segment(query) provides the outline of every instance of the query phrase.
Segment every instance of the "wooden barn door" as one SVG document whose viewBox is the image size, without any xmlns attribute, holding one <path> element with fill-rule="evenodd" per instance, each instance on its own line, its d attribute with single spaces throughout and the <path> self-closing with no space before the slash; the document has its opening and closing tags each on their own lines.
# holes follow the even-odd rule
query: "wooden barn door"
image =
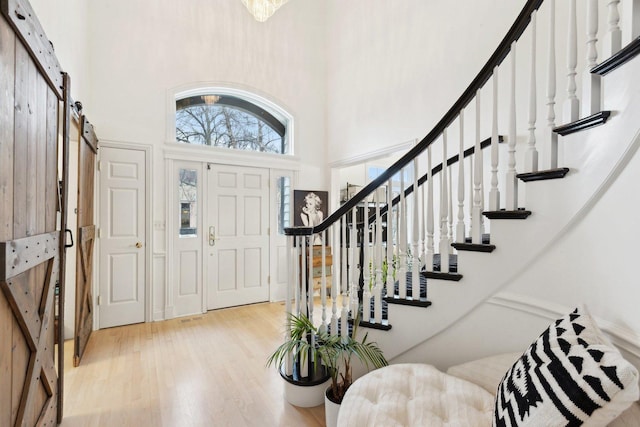
<svg viewBox="0 0 640 427">
<path fill-rule="evenodd" d="M 97 148 L 97 138 L 92 125 L 87 121 L 86 117 L 81 116 L 81 137 L 78 156 L 78 206 L 77 219 L 78 223 L 76 269 L 76 299 L 74 349 L 74 367 L 79 365 L 93 329 L 93 299 L 92 295 L 93 257 L 96 228 L 94 222 L 94 183 Z"/>
<path fill-rule="evenodd" d="M 0 422 L 0 426 L 55 425 L 61 406 L 61 383 L 57 382 L 63 366 L 55 367 L 55 290 L 61 274 L 63 252 L 57 211 L 61 204 L 58 187 L 58 123 L 63 80 L 55 55 L 28 2 L 20 0 L 0 0 L 0 107 L 0 289 Z"/>
</svg>

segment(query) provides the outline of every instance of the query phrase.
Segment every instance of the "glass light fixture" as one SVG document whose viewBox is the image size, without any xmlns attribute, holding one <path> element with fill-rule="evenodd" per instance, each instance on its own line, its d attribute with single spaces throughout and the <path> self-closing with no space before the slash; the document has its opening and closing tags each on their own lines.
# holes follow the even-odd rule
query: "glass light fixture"
<svg viewBox="0 0 640 427">
<path fill-rule="evenodd" d="M 277 10 L 289 0 L 241 0 L 255 19 L 260 22 L 264 22 Z"/>
<path fill-rule="evenodd" d="M 202 95 L 201 97 L 205 104 L 208 105 L 212 105 L 216 103 L 220 100 L 220 96 L 216 95 Z"/>
</svg>

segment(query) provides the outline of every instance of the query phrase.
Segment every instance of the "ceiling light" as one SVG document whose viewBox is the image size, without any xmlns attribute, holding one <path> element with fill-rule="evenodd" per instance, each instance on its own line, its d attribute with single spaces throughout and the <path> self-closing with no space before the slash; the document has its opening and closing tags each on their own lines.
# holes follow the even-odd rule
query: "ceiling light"
<svg viewBox="0 0 640 427">
<path fill-rule="evenodd" d="M 264 22 L 277 10 L 289 0 L 241 0 L 255 19 L 260 22 Z"/>
</svg>

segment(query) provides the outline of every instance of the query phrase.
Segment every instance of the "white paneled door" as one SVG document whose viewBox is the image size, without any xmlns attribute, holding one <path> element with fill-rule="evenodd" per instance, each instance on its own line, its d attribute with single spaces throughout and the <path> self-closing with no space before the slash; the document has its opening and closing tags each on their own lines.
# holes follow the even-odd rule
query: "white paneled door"
<svg viewBox="0 0 640 427">
<path fill-rule="evenodd" d="M 101 328 L 144 322 L 145 318 L 146 226 L 145 204 L 146 152 L 142 150 L 102 147 L 100 151 L 100 222 L 101 226 L 99 242 L 100 248 L 99 279 L 99 322 Z"/>
<path fill-rule="evenodd" d="M 207 177 L 207 203 L 205 258 L 206 265 L 207 301 L 207 309 L 213 309 L 267 301 L 269 297 L 269 169 L 209 164 L 206 171 Z"/>
</svg>

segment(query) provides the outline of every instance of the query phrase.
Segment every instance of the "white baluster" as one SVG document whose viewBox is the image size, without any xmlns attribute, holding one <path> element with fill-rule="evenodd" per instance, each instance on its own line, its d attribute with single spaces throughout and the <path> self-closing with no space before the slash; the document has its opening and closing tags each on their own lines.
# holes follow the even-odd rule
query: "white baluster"
<svg viewBox="0 0 640 427">
<path fill-rule="evenodd" d="M 357 250 L 358 246 L 357 241 L 357 209 L 355 206 L 352 211 L 352 220 L 349 243 L 350 261 L 349 302 L 349 309 L 353 314 L 354 318 L 359 308 L 358 293 L 358 271 L 357 266 L 359 261 L 359 257 L 357 257 Z M 348 337 L 348 324 L 343 322 L 341 332 L 343 337 Z"/>
<path fill-rule="evenodd" d="M 375 272 L 375 283 L 373 295 L 374 301 L 374 319 L 379 325 L 382 321 L 382 297 L 383 279 L 382 275 L 383 257 L 383 239 L 382 237 L 383 223 L 380 211 L 380 193 L 379 189 L 376 189 L 375 194 L 375 212 L 376 216 L 375 235 L 375 249 L 374 264 L 376 269 Z"/>
<path fill-rule="evenodd" d="M 393 274 L 395 266 L 394 254 L 393 223 L 394 223 L 393 218 L 393 180 L 389 178 L 387 190 L 387 240 L 386 245 L 387 275 L 385 279 L 386 283 L 386 296 L 395 296 Z"/>
<path fill-rule="evenodd" d="M 536 69 L 536 31 L 537 13 L 535 10 L 531 16 L 531 58 L 530 81 L 529 106 L 529 128 L 528 126 L 529 133 L 528 148 L 525 154 L 525 168 L 527 172 L 536 172 L 538 169 L 538 153 L 535 146 L 536 142 L 535 132 L 536 128 L 537 94 Z"/>
<path fill-rule="evenodd" d="M 509 121 L 508 150 L 508 167 L 505 182 L 506 194 L 505 209 L 510 212 L 518 209 L 518 185 L 516 167 L 516 159 L 515 155 L 517 135 L 516 130 L 516 44 L 514 41 L 511 46 L 511 69 L 510 92 Z"/>
<path fill-rule="evenodd" d="M 468 221 L 469 225 L 469 237 L 471 238 L 473 234 L 473 217 L 474 195 L 474 166 L 475 158 L 472 154 L 469 158 L 469 190 L 468 195 L 469 217 Z"/>
<path fill-rule="evenodd" d="M 314 235 L 310 235 L 305 243 L 307 244 L 305 253 L 306 253 L 308 257 L 307 268 L 307 280 L 304 287 L 306 305 L 307 309 L 307 315 L 311 323 L 315 323 L 314 316 L 314 294 L 313 271 L 314 258 L 313 253 L 313 245 Z M 313 345 L 313 339 L 312 342 Z"/>
<path fill-rule="evenodd" d="M 587 32 L 586 66 L 583 75 L 582 108 L 582 112 L 583 116 L 589 116 L 600 111 L 600 97 L 601 83 L 600 76 L 591 73 L 591 69 L 597 65 L 597 49 L 596 49 L 598 25 L 598 5 L 597 0 L 587 0 L 587 11 L 586 34 Z"/>
<path fill-rule="evenodd" d="M 420 188 L 420 203 L 421 201 L 420 210 L 420 222 L 421 226 L 420 231 L 420 249 L 421 269 L 425 267 L 426 259 L 426 187 L 428 186 L 423 184 Z"/>
<path fill-rule="evenodd" d="M 308 255 L 306 246 L 307 242 L 306 238 L 302 238 L 301 240 L 302 256 L 303 262 L 302 262 L 300 294 L 300 306 L 301 312 L 307 316 L 309 316 L 307 296 L 307 279 L 309 272 L 309 267 L 310 260 Z"/>
<path fill-rule="evenodd" d="M 458 220 L 456 226 L 456 242 L 464 244 L 466 235 L 464 217 L 464 199 L 465 195 L 464 174 L 464 109 L 462 109 L 459 114 L 460 135 L 459 138 L 459 150 L 458 173 L 458 217 L 457 215 Z"/>
<path fill-rule="evenodd" d="M 292 250 L 294 255 L 293 260 L 295 260 L 294 264 L 294 268 L 295 274 L 292 283 L 294 287 L 293 294 L 294 292 L 294 309 L 293 313 L 297 315 L 301 314 L 301 300 L 302 278 L 302 272 L 304 272 L 305 262 L 301 248 L 301 238 L 298 236 L 294 236 L 294 246 Z"/>
<path fill-rule="evenodd" d="M 321 240 L 321 286 L 320 290 L 321 300 L 321 324 L 320 328 L 323 332 L 328 330 L 327 317 L 327 301 L 326 288 L 327 284 L 326 269 L 326 250 L 327 234 L 327 230 L 322 231 Z M 313 299 L 313 293 L 311 298 Z"/>
<path fill-rule="evenodd" d="M 603 58 L 609 58 L 620 50 L 622 46 L 622 33 L 619 26 L 620 16 L 618 8 L 620 0 L 608 0 L 608 23 L 609 27 L 604 39 L 603 48 Z M 629 15 L 634 16 L 630 12 Z"/>
<path fill-rule="evenodd" d="M 339 293 L 338 287 L 339 281 L 339 277 L 341 277 L 341 263 L 337 260 L 340 260 L 342 255 L 342 246 L 339 244 L 340 240 L 341 220 L 332 226 L 333 251 L 332 255 L 334 260 L 332 268 L 333 269 L 331 277 L 332 278 L 331 289 L 332 311 L 330 330 L 332 335 L 336 335 L 338 328 L 338 318 L 337 297 Z"/>
<path fill-rule="evenodd" d="M 369 212 L 369 204 L 365 198 L 364 215 L 363 238 L 363 291 L 362 314 L 361 319 L 365 322 L 370 322 L 371 306 L 371 293 L 372 281 L 371 272 L 373 267 L 371 254 L 370 241 Z"/>
<path fill-rule="evenodd" d="M 455 238 L 453 224 L 453 187 L 453 167 L 448 167 L 448 180 L 449 184 L 448 199 L 448 237 L 450 243 L 455 242 Z M 452 246 L 449 246 L 449 252 L 453 253 L 454 249 Z"/>
<path fill-rule="evenodd" d="M 350 276 L 348 273 L 353 271 L 353 263 L 349 264 L 350 258 L 349 259 L 350 253 L 348 241 L 348 234 L 350 231 L 347 227 L 347 214 L 342 219 L 342 232 L 341 259 L 342 263 L 341 276 L 342 278 L 341 283 L 342 307 L 340 325 L 341 323 L 341 332 L 342 336 L 346 336 L 348 321 L 349 309 L 348 305 L 349 299 L 349 292 Z M 355 217 L 352 217 L 352 224 L 355 220 Z"/>
<path fill-rule="evenodd" d="M 427 199 L 426 204 L 427 211 L 426 215 L 427 219 L 427 249 L 425 261 L 425 267 L 426 271 L 433 271 L 434 245 L 434 208 L 433 185 L 432 162 L 432 158 L 431 145 L 427 149 Z"/>
<path fill-rule="evenodd" d="M 569 123 L 578 120 L 579 116 L 579 101 L 576 95 L 577 87 L 576 81 L 577 53 L 577 27 L 576 4 L 576 0 L 570 0 L 570 8 L 567 43 L 567 67 L 568 71 L 567 76 L 567 92 L 568 96 L 564 105 L 564 122 Z"/>
<path fill-rule="evenodd" d="M 312 260 L 308 252 L 307 243 L 307 238 L 304 236 L 301 237 L 301 244 L 303 264 L 302 275 L 301 274 L 302 282 L 300 288 L 300 298 L 302 314 L 306 315 L 313 324 L 313 311 L 309 311 L 309 308 L 307 296 L 307 288 L 309 281 L 310 273 L 309 265 L 311 264 Z M 300 372 L 301 376 L 305 377 L 309 375 L 309 367 L 308 365 L 309 361 L 307 357 L 306 361 L 301 359 Z M 302 341 L 307 341 L 307 337 L 305 336 Z M 313 346 L 313 337 L 310 343 Z"/>
<path fill-rule="evenodd" d="M 496 66 L 493 71 L 493 96 L 492 127 L 491 150 L 491 188 L 489 194 L 489 211 L 496 211 L 500 209 L 500 194 L 498 186 L 499 146 L 498 123 L 498 67 Z"/>
<path fill-rule="evenodd" d="M 289 324 L 288 317 L 293 313 L 292 308 L 292 298 L 296 294 L 295 289 L 299 289 L 298 282 L 299 278 L 297 274 L 297 267 L 299 264 L 297 261 L 299 257 L 295 243 L 295 236 L 287 236 L 287 244 L 290 249 L 290 261 L 288 264 L 288 272 L 289 276 L 288 285 L 286 286 L 285 305 L 285 314 L 287 317 L 287 324 Z M 284 364 L 284 371 L 286 375 L 292 375 L 293 370 L 293 356 L 290 352 L 285 359 Z M 290 341 L 291 337 L 290 329 L 285 330 L 285 341 Z"/>
<path fill-rule="evenodd" d="M 393 213 L 394 219 L 394 223 L 396 224 L 395 235 L 396 245 L 394 249 L 394 253 L 396 258 L 395 262 L 397 267 L 396 276 L 396 281 L 400 282 L 399 281 L 400 269 L 400 249 L 401 243 L 400 245 L 401 240 L 400 211 L 400 202 L 398 202 Z M 394 292 L 395 295 L 395 289 Z"/>
<path fill-rule="evenodd" d="M 555 40 L 555 15 L 556 11 L 555 0 L 549 0 L 549 26 L 548 63 L 547 105 L 547 133 L 550 143 L 550 168 L 554 169 L 558 167 L 558 135 L 553 130 L 555 127 L 555 107 L 556 85 L 556 63 Z"/>
<path fill-rule="evenodd" d="M 399 296 L 402 300 L 406 298 L 406 284 L 407 280 L 406 276 L 407 268 L 407 252 L 408 244 L 407 225 L 408 217 L 405 191 L 404 168 L 400 172 L 400 199 L 398 219 L 399 231 L 399 273 L 398 277 L 399 285 Z"/>
<path fill-rule="evenodd" d="M 481 105 L 480 98 L 480 89 L 476 93 L 476 137 L 474 155 L 474 185 L 472 219 L 472 243 L 477 244 L 481 244 L 483 231 L 482 218 L 483 207 L 482 204 L 482 189 L 483 167 L 483 153 L 481 148 L 480 125 L 480 114 Z"/>
<path fill-rule="evenodd" d="M 419 175 L 418 166 L 418 158 L 416 157 L 413 162 L 413 173 L 414 177 L 413 184 L 413 203 L 412 226 L 412 296 L 413 299 L 418 299 L 420 286 L 419 277 L 419 272 L 420 268 L 418 254 L 419 256 L 419 249 L 418 245 L 419 235 L 419 204 L 418 179 Z"/>
<path fill-rule="evenodd" d="M 449 252 L 451 243 L 448 236 L 448 230 L 447 226 L 448 220 L 448 182 L 447 177 L 448 173 L 447 169 L 447 131 L 446 128 L 443 132 L 442 155 L 443 162 L 442 166 L 441 177 L 440 208 L 440 240 L 439 244 L 440 260 L 440 271 L 443 273 L 449 273 Z"/>
</svg>

